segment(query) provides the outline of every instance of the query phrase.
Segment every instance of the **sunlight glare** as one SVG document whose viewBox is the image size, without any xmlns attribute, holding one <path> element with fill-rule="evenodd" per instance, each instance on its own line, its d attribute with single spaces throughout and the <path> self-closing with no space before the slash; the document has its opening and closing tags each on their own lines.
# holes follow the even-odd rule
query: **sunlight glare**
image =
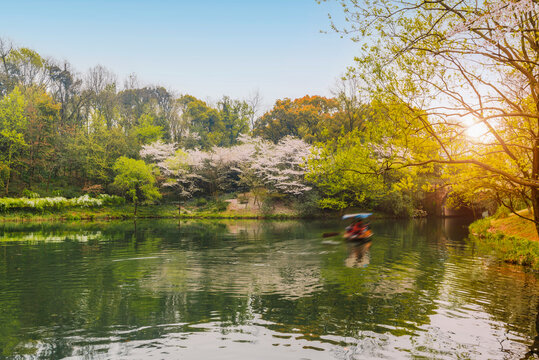
<svg viewBox="0 0 539 360">
<path fill-rule="evenodd" d="M 474 141 L 482 141 L 486 139 L 489 135 L 489 131 L 486 125 L 469 118 L 464 120 L 464 124 L 466 127 L 465 133 L 467 137 Z"/>
</svg>

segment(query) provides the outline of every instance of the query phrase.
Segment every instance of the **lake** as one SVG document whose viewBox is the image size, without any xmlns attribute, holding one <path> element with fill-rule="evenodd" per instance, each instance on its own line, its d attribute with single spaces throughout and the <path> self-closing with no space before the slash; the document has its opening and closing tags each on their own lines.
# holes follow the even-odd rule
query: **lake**
<svg viewBox="0 0 539 360">
<path fill-rule="evenodd" d="M 343 224 L 338 221 L 181 221 L 176 220 L 54 223 L 0 223 L 0 358 L 19 359 L 374 359 L 424 358 L 447 359 L 525 359 L 539 343 L 536 332 L 539 295 L 537 275 L 520 267 L 503 264 L 467 240 L 467 221 L 460 219 L 372 220 L 373 240 L 364 245 L 347 244 L 340 236 L 323 238 L 322 233 L 342 231 Z"/>
</svg>

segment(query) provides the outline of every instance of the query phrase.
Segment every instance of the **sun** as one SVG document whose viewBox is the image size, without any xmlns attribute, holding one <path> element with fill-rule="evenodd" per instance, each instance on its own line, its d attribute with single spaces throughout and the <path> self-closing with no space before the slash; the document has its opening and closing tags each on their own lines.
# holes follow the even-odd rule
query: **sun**
<svg viewBox="0 0 539 360">
<path fill-rule="evenodd" d="M 467 136 L 476 139 L 480 139 L 485 137 L 489 132 L 487 126 L 482 123 L 478 123 L 468 127 L 465 131 Z"/>
<path fill-rule="evenodd" d="M 483 123 L 471 118 L 465 118 L 463 122 L 464 126 L 466 127 L 465 131 L 465 135 L 471 140 L 476 141 L 483 141 L 489 137 L 489 130 L 487 126 Z"/>
</svg>

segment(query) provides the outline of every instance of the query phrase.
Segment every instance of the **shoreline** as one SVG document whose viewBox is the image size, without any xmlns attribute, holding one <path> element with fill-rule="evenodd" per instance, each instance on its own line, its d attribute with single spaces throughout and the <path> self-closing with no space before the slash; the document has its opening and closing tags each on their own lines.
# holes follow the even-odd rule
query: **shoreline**
<svg viewBox="0 0 539 360">
<path fill-rule="evenodd" d="M 526 220 L 519 218 L 515 215 L 511 215 L 507 217 L 498 219 L 491 217 L 474 221 L 469 227 L 469 238 L 479 246 L 479 250 L 486 253 L 494 253 L 496 257 L 507 263 L 516 264 L 529 268 L 535 271 L 539 271 L 539 242 L 534 238 L 530 238 L 528 228 L 534 225 Z M 534 234 L 535 238 L 538 235 Z"/>
<path fill-rule="evenodd" d="M 199 211 L 186 209 L 182 209 L 182 213 L 178 215 L 178 210 L 176 206 L 167 204 L 163 205 L 144 205 L 138 207 L 138 211 L 136 217 L 133 212 L 134 206 L 130 205 L 126 205 L 80 208 L 76 207 L 53 211 L 36 212 L 24 211 L 16 211 L 9 213 L 0 213 L 0 222 L 35 222 L 58 221 L 92 221 L 96 220 L 103 221 L 138 219 L 215 219 L 276 220 L 297 220 L 320 219 L 340 219 L 342 215 L 340 212 L 321 211 L 317 213 L 308 215 L 302 215 L 289 209 L 285 211 L 266 214 L 254 211 L 237 211 L 231 210 L 219 211 L 203 210 Z M 373 213 L 370 219 L 400 219 L 392 215 L 376 211 L 368 211 Z M 364 212 L 356 209 L 352 209 L 348 212 Z"/>
<path fill-rule="evenodd" d="M 179 214 L 177 207 L 170 205 L 161 205 L 139 206 L 137 215 L 133 214 L 133 205 L 125 205 L 121 206 L 111 206 L 96 208 L 73 208 L 52 212 L 40 212 L 42 213 L 18 211 L 10 213 L 0 213 L 0 222 L 35 222 L 58 221 L 75 221 L 79 220 L 84 221 L 105 221 L 139 219 L 226 219 L 281 220 L 319 219 L 328 217 L 327 213 L 316 214 L 308 216 L 292 213 L 281 213 L 263 214 L 250 212 L 246 213 L 225 211 L 221 212 L 201 211 L 186 211 Z M 339 218 L 337 214 L 329 216 Z"/>
</svg>

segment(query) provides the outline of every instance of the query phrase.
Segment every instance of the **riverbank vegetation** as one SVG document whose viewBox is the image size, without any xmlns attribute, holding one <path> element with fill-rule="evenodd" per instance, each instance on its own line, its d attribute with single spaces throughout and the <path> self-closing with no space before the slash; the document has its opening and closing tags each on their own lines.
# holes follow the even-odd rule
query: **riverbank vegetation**
<svg viewBox="0 0 539 360">
<path fill-rule="evenodd" d="M 337 214 L 325 212 L 308 213 L 304 211 L 305 205 L 298 202 L 282 200 L 275 201 L 270 205 L 263 205 L 255 202 L 253 194 L 241 194 L 240 199 L 245 198 L 245 202 L 240 202 L 230 194 L 215 199 L 198 198 L 185 201 L 179 210 L 177 204 L 161 203 L 137 205 L 136 212 L 134 203 L 126 202 L 123 197 L 103 195 L 93 198 L 86 195 L 79 198 L 70 199 L 60 198 L 38 198 L 34 199 L 20 198 L 6 198 L 0 199 L 11 206 L 6 210 L 0 211 L 0 221 L 8 222 L 15 221 L 77 220 L 104 220 L 142 218 L 191 218 L 202 219 L 206 218 L 225 219 L 283 219 L 320 218 L 330 216 L 337 216 Z"/>
<path fill-rule="evenodd" d="M 497 216 L 476 221 L 470 227 L 470 235 L 480 247 L 482 252 L 493 253 L 498 257 L 507 262 L 512 263 L 529 266 L 536 270 L 539 270 L 539 239 L 533 222 L 528 219 L 532 216 L 527 210 L 520 211 L 517 215 L 513 214 L 507 215 L 508 210 L 498 212 Z"/>
<path fill-rule="evenodd" d="M 232 99 L 226 96 L 213 103 L 203 101 L 187 94 L 179 95 L 163 87 L 139 85 L 134 74 L 121 83 L 113 73 L 98 65 L 81 75 L 67 63 L 44 57 L 31 49 L 13 46 L 9 41 L 3 39 L 0 43 L 0 184 L 2 190 L 2 213 L 23 212 L 32 213 L 59 211 L 82 198 L 97 204 L 106 195 L 122 197 L 133 206 L 134 217 L 140 204 L 176 205 L 179 215 L 188 201 L 205 201 L 220 205 L 206 213 L 224 213 L 227 209 L 220 199 L 234 197 L 238 203 L 254 202 L 255 208 L 229 210 L 239 216 L 312 216 L 328 210 L 341 210 L 351 206 L 366 210 L 379 209 L 395 216 L 411 216 L 421 203 L 425 181 L 414 183 L 416 171 L 375 170 L 394 156 L 382 130 L 394 129 L 382 114 L 383 110 L 358 100 L 353 80 L 343 80 L 335 97 L 307 96 L 296 99 L 281 99 L 261 116 L 258 96 L 248 99 Z M 348 172 L 341 180 L 342 166 L 360 166 L 371 169 L 370 173 Z M 337 153 L 349 140 L 356 152 L 345 157 Z M 392 136 L 403 140 L 404 133 L 396 128 Z M 333 155 L 344 160 L 336 163 L 327 160 Z M 325 173 L 331 176 L 336 185 L 328 184 Z M 354 158 L 360 152 L 362 158 Z"/>
<path fill-rule="evenodd" d="M 225 96 L 213 102 L 200 100 L 188 94 L 177 94 L 163 87 L 138 84 L 135 74 L 122 81 L 104 67 L 96 66 L 81 75 L 68 63 L 44 57 L 31 49 L 14 46 L 6 40 L 0 41 L 0 183 L 5 197 L 21 197 L 26 190 L 44 197 L 59 196 L 67 198 L 105 194 L 121 196 L 134 205 L 134 216 L 140 203 L 175 205 L 179 214 L 186 203 L 200 199 L 218 204 L 221 197 L 233 197 L 239 203 L 253 199 L 260 211 L 274 209 L 276 204 L 296 204 L 306 216 L 329 210 L 341 212 L 350 207 L 383 211 L 398 216 L 419 216 L 434 212 L 432 207 L 471 206 L 476 213 L 493 212 L 501 205 L 515 213 L 527 207 L 532 210 L 530 219 L 539 229 L 539 85 L 536 74 L 539 64 L 537 57 L 539 31 L 536 25 L 538 5 L 529 0 L 468 5 L 466 1 L 417 2 L 412 12 L 407 1 L 365 3 L 341 0 L 348 22 L 332 25 L 336 31 L 363 45 L 356 61 L 334 89 L 334 97 L 309 95 L 296 99 L 280 99 L 262 114 L 259 95 L 239 100 Z"/>
<path fill-rule="evenodd" d="M 348 76 L 358 80 L 371 105 L 376 103 L 390 115 L 393 108 L 401 106 L 403 122 L 396 122 L 396 126 L 409 132 L 404 147 L 392 147 L 403 156 L 392 158 L 387 167 L 404 169 L 429 166 L 444 187 L 450 184 L 455 200 L 466 202 L 493 202 L 495 207 L 502 205 L 514 213 L 526 208 L 532 209 L 531 220 L 539 231 L 539 81 L 537 75 L 539 64 L 538 49 L 539 29 L 537 25 L 539 5 L 531 0 L 470 2 L 466 1 L 440 0 L 435 2 L 421 1 L 362 2 L 341 0 L 346 18 L 345 24 L 333 23 L 334 30 L 358 43 L 362 50 Z M 421 151 L 425 142 L 435 144 L 434 151 Z"/>
</svg>

